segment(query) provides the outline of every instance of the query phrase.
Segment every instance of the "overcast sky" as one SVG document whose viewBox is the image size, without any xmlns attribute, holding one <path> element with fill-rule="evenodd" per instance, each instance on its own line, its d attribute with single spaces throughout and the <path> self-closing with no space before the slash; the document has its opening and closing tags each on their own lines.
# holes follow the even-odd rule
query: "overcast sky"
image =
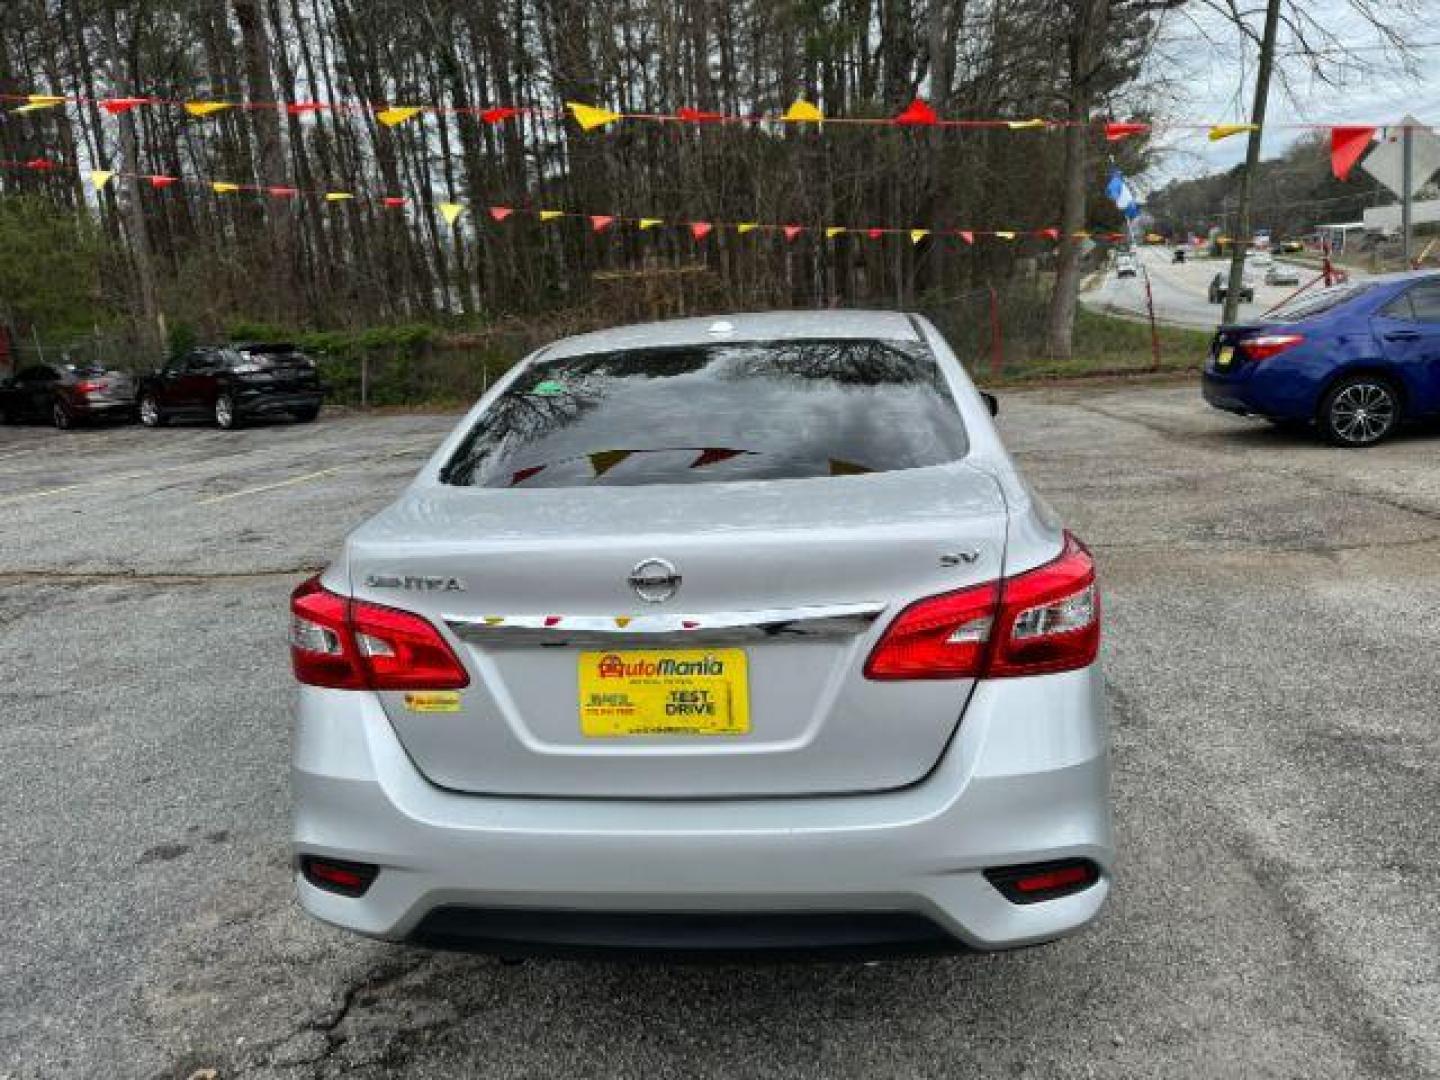
<svg viewBox="0 0 1440 1080">
<path fill-rule="evenodd" d="M 1294 37 L 1281 26 L 1278 51 L 1290 90 L 1273 81 L 1267 115 L 1270 121 L 1364 123 L 1396 122 L 1408 112 L 1435 126 L 1440 120 L 1440 0 L 1369 0 L 1412 46 L 1418 75 L 1406 76 L 1378 33 L 1357 14 L 1350 0 L 1286 0 L 1287 6 L 1301 7 L 1345 42 L 1370 69 L 1332 65 L 1331 74 L 1339 86 L 1328 86 L 1309 73 L 1306 64 L 1295 57 Z M 1255 44 L 1242 41 L 1239 31 L 1197 3 L 1167 15 L 1152 72 L 1169 80 L 1168 102 L 1161 109 L 1175 120 L 1242 122 L 1249 120 L 1254 83 Z M 1173 148 L 1158 167 L 1138 183 L 1143 188 L 1228 168 L 1245 158 L 1245 135 L 1210 144 L 1202 132 L 1177 130 L 1161 135 L 1162 145 Z M 1273 157 L 1304 132 L 1293 129 L 1269 128 L 1263 144 L 1264 157 Z M 1258 35 L 1264 2 L 1241 2 L 1246 9 L 1259 9 L 1252 17 Z"/>
</svg>

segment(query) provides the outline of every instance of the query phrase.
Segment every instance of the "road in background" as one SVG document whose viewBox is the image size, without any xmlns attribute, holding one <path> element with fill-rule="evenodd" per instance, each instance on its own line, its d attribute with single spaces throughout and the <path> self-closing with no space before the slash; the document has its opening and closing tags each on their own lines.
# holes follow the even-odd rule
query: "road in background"
<svg viewBox="0 0 1440 1080">
<path fill-rule="evenodd" d="M 1228 274 L 1229 259 L 1190 255 L 1185 263 L 1172 263 L 1172 247 L 1144 246 L 1137 251 L 1150 278 L 1157 319 L 1174 325 L 1210 331 L 1216 328 L 1223 306 L 1208 301 L 1208 286 L 1216 273 Z M 1097 311 L 1145 319 L 1147 312 L 1143 277 L 1118 278 L 1111 261 L 1099 286 L 1081 296 L 1081 302 Z M 1255 279 L 1255 302 L 1240 304 L 1241 321 L 1256 317 L 1294 293 L 1299 286 L 1274 286 L 1263 283 L 1263 271 L 1252 271 Z M 1302 285 L 1318 275 L 1314 269 L 1296 265 Z"/>
<path fill-rule="evenodd" d="M 706 1077 L 1363 1078 L 1440 1077 L 1440 846 L 1440 667 L 1440 485 L 1434 433 L 1405 433 L 1373 451 L 1341 451 L 1204 408 L 1194 387 L 1095 386 L 1002 394 L 1000 424 L 1023 469 L 1097 552 L 1105 598 L 1107 676 L 1113 703 L 1119 887 L 1105 917 L 1081 937 L 1019 953 L 872 965 L 660 967 L 544 962 L 513 966 L 368 942 L 306 919 L 293 902 L 288 846 L 291 683 L 285 644 L 289 589 L 337 551 L 344 531 L 392 498 L 454 417 L 351 418 L 223 433 L 201 427 L 74 432 L 0 428 L 0 950 L 0 1078 L 91 1077 L 180 1080 L 211 1067 L 225 1080 L 325 1077 Z"/>
</svg>

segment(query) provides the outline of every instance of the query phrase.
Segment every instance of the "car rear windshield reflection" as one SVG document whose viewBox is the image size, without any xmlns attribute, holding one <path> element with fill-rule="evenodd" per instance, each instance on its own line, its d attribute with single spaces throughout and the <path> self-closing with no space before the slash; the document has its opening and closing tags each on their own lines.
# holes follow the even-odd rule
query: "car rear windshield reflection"
<svg viewBox="0 0 1440 1080">
<path fill-rule="evenodd" d="M 943 463 L 962 457 L 968 446 L 959 412 L 933 356 L 922 343 L 841 339 L 709 344 L 609 352 L 547 361 L 534 365 L 484 412 L 441 473 L 444 482 L 461 486 L 528 487 L 622 486 L 804 478 L 896 470 Z"/>
</svg>

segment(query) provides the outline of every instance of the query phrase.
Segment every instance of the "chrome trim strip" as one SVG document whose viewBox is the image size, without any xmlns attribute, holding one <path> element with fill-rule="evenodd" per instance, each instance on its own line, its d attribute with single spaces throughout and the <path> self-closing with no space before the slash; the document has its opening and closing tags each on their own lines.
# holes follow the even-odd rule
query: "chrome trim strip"
<svg viewBox="0 0 1440 1080">
<path fill-rule="evenodd" d="M 853 637 L 865 632 L 885 608 L 885 603 L 873 602 L 798 608 L 697 614 L 649 614 L 629 616 L 559 615 L 441 616 L 460 639 L 477 644 L 599 645 L 609 647 L 757 642 L 779 638 L 826 639 Z"/>
</svg>

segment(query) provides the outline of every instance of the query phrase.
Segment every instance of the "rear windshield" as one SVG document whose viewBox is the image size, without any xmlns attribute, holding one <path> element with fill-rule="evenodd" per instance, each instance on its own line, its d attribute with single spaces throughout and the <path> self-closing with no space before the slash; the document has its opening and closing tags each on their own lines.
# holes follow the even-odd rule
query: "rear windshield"
<svg viewBox="0 0 1440 1080">
<path fill-rule="evenodd" d="M 1299 298 L 1269 313 L 1266 318 L 1277 321 L 1296 321 L 1324 313 L 1339 305 L 1359 296 L 1372 286 L 1367 283 L 1355 283 L 1333 286 Z"/>
<path fill-rule="evenodd" d="M 443 482 L 463 486 L 500 487 L 623 486 L 805 478 L 906 469 L 956 460 L 967 451 L 962 418 L 933 356 L 922 343 L 850 339 L 709 344 L 589 354 L 533 364 L 484 412 L 442 471 Z"/>
</svg>

